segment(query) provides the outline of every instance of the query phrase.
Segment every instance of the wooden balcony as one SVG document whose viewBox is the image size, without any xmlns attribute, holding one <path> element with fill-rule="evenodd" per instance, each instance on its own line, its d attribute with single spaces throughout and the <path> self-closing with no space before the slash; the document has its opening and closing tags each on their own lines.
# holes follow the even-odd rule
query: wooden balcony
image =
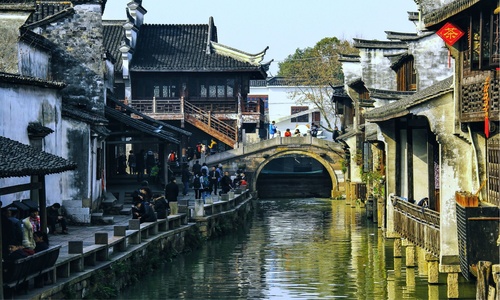
<svg viewBox="0 0 500 300">
<path fill-rule="evenodd" d="M 400 234 L 402 238 L 405 238 L 414 244 L 426 250 L 435 256 L 439 258 L 440 248 L 440 214 L 432 210 L 413 204 L 398 196 L 391 196 L 391 200 L 394 208 L 394 223 L 395 231 Z"/>
<path fill-rule="evenodd" d="M 243 123 L 258 123 L 265 120 L 265 113 L 264 101 L 251 101 L 241 100 L 239 104 L 237 100 L 231 99 L 215 99 L 209 100 L 205 99 L 193 98 L 188 101 L 184 99 L 154 99 L 135 99 L 131 101 L 131 106 L 143 113 L 157 120 L 185 120 L 199 129 L 204 131 L 227 145 L 234 146 L 238 139 L 238 129 L 236 123 L 240 114 Z"/>
</svg>

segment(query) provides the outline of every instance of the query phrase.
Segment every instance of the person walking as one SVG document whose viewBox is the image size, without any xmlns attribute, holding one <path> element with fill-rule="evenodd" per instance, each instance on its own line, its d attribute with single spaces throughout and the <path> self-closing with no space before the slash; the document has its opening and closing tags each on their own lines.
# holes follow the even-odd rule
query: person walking
<svg viewBox="0 0 500 300">
<path fill-rule="evenodd" d="M 131 151 L 130 149 L 128 159 L 128 164 L 130 172 L 132 175 L 136 173 L 136 158 L 134 153 L 132 149 Z"/>
<path fill-rule="evenodd" d="M 195 199 L 201 199 L 202 190 L 203 190 L 202 184 L 200 179 L 201 175 L 201 173 L 195 173 L 194 177 L 193 178 L 193 188 L 195 192 Z"/>
<path fill-rule="evenodd" d="M 319 129 L 317 125 L 313 122 L 312 124 L 311 122 L 311 126 L 310 133 L 312 137 L 317 137 L 318 132 L 318 128 Z"/>
<path fill-rule="evenodd" d="M 284 134 L 285 137 L 291 137 L 292 135 L 292 134 L 289 128 L 287 128 Z"/>
<path fill-rule="evenodd" d="M 201 173 L 201 167 L 202 167 L 199 162 L 199 160 L 196 160 L 192 167 L 192 173 L 195 175 Z"/>
<path fill-rule="evenodd" d="M 185 196 L 188 194 L 189 184 L 191 176 L 191 174 L 188 169 L 188 167 L 184 165 L 182 168 L 181 174 L 181 178 L 183 185 L 183 196 Z"/>
<path fill-rule="evenodd" d="M 221 194 L 227 194 L 232 188 L 232 181 L 229 175 L 229 171 L 225 171 L 220 181 L 221 187 Z"/>
<path fill-rule="evenodd" d="M 170 215 L 177 215 L 178 213 L 178 202 L 177 204 L 178 199 L 177 199 L 179 192 L 179 188 L 176 182 L 176 178 L 171 178 L 165 188 L 165 196 L 168 202 L 170 209 Z"/>
<path fill-rule="evenodd" d="M 143 181 L 144 177 L 145 161 L 145 153 L 144 149 L 142 149 L 136 158 L 136 163 L 137 181 L 139 182 Z"/>
<path fill-rule="evenodd" d="M 275 122 L 276 121 L 272 121 L 272 122 L 269 126 L 269 138 L 275 138 L 277 135 L 278 130 L 276 125 Z"/>
<path fill-rule="evenodd" d="M 209 193 L 213 192 L 215 196 L 216 194 L 217 196 L 217 190 L 218 184 L 220 177 L 220 175 L 215 166 L 214 165 L 208 175 L 209 181 Z"/>
</svg>

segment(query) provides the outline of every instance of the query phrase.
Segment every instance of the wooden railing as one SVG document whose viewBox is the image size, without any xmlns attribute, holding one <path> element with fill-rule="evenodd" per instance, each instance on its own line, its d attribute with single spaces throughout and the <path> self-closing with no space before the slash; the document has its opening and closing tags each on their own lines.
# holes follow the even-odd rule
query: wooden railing
<svg viewBox="0 0 500 300">
<path fill-rule="evenodd" d="M 435 256 L 439 257 L 440 249 L 440 215 L 438 212 L 411 203 L 404 199 L 404 198 L 392 195 L 391 199 L 394 209 L 394 227 L 396 232 L 414 244 L 428 251 Z"/>
<path fill-rule="evenodd" d="M 237 140 L 237 135 L 238 131 L 236 126 L 232 126 L 212 116 L 210 112 L 205 111 L 187 101 L 184 100 L 184 110 L 185 120 L 197 127 L 206 130 L 206 132 L 218 139 L 222 142 L 233 147 Z"/>
</svg>

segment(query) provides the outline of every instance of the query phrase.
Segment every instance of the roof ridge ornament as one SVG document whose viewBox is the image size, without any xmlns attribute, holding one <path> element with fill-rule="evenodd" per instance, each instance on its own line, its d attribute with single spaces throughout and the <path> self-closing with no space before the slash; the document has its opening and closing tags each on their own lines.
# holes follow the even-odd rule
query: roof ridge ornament
<svg viewBox="0 0 500 300">
<path fill-rule="evenodd" d="M 269 48 L 268 45 L 264 50 L 260 52 L 255 54 L 251 54 L 219 43 L 212 41 L 211 40 L 210 45 L 213 49 L 215 53 L 225 56 L 228 56 L 235 59 L 240 61 L 249 63 L 253 65 L 259 65 L 263 59 L 266 52 Z"/>
</svg>

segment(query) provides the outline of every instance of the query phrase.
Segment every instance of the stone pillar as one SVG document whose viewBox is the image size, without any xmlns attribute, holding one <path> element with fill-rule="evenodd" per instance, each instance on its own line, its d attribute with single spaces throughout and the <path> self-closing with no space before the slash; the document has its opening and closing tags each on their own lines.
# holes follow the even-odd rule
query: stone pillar
<svg viewBox="0 0 500 300">
<path fill-rule="evenodd" d="M 458 281 L 459 273 L 448 273 L 447 278 L 447 296 L 449 299 L 452 298 L 458 298 L 459 296 L 459 286 Z"/>
<path fill-rule="evenodd" d="M 402 256 L 402 242 L 400 238 L 396 238 L 395 240 L 394 238 L 394 245 L 393 252 L 394 252 L 393 256 L 396 258 L 401 258 Z"/>
<path fill-rule="evenodd" d="M 428 252 L 425 256 L 427 262 L 428 276 L 428 283 L 431 284 L 438 284 L 439 282 L 439 265 L 438 258 L 429 253 Z"/>
<path fill-rule="evenodd" d="M 415 261 L 416 256 L 415 245 L 409 242 L 408 241 L 408 245 L 406 247 L 406 267 L 412 268 L 416 266 L 416 259 Z"/>
<path fill-rule="evenodd" d="M 196 199 L 195 202 L 194 216 L 197 217 L 203 217 L 204 215 L 204 203 L 202 199 Z"/>
<path fill-rule="evenodd" d="M 459 264 L 451 265 L 444 265 L 441 261 L 439 267 L 439 272 L 442 273 L 447 273 L 447 297 L 450 298 L 458 298 L 459 296 L 459 287 L 458 282 L 459 274 L 461 273 L 461 269 Z"/>
</svg>

